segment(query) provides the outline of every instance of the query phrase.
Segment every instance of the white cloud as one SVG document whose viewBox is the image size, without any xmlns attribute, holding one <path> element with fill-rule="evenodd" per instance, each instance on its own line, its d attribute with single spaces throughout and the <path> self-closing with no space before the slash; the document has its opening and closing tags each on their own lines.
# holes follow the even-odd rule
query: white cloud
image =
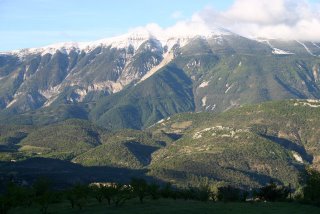
<svg viewBox="0 0 320 214">
<path fill-rule="evenodd" d="M 207 25 L 218 24 L 242 35 L 250 37 L 261 37 L 287 39 L 310 40 L 320 41 L 320 4 L 312 4 L 305 0 L 236 0 L 230 8 L 222 12 L 217 12 L 212 9 L 206 9 L 198 13 L 205 21 Z"/>
<path fill-rule="evenodd" d="M 143 27 L 139 27 L 131 29 L 128 33 L 133 33 L 137 32 L 140 34 L 147 34 L 156 35 L 161 38 L 161 37 L 165 39 L 172 37 L 192 37 L 198 35 L 206 35 L 211 33 L 211 31 L 209 27 L 205 22 L 199 15 L 195 14 L 190 20 L 180 21 L 179 21 L 174 25 L 170 27 L 166 28 L 161 28 L 158 24 L 154 23 L 149 24 Z"/>
<path fill-rule="evenodd" d="M 159 35 L 184 35 L 191 36 L 200 34 L 202 35 L 210 33 L 212 31 L 217 31 L 221 27 L 244 36 L 255 38 L 260 37 L 293 40 L 303 40 L 320 41 L 320 3 L 316 4 L 312 4 L 306 0 L 235 0 L 231 7 L 224 11 L 217 11 L 212 8 L 207 7 L 200 11 L 195 13 L 189 20 L 179 21 L 174 25 L 164 29 L 155 24 L 147 25 L 144 29 L 150 32 Z M 178 11 L 172 17 L 178 17 L 181 15 Z"/>
<path fill-rule="evenodd" d="M 282 22 L 295 22 L 297 14 L 293 13 L 295 9 L 296 5 L 296 1 L 272 0 L 265 1 L 249 0 L 237 0 L 230 9 L 221 14 L 227 18 L 231 20 L 237 20 L 241 22 L 249 22 L 247 23 L 253 22 L 257 24 L 276 24 Z"/>
</svg>

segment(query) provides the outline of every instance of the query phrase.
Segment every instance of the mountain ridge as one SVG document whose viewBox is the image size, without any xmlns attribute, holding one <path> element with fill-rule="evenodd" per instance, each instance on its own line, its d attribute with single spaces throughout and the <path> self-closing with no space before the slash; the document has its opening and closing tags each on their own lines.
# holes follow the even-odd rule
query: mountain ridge
<svg viewBox="0 0 320 214">
<path fill-rule="evenodd" d="M 58 50 L 64 53 L 69 54 L 72 50 L 89 52 L 100 46 L 105 47 L 111 46 L 113 48 L 127 48 L 131 45 L 136 51 L 142 43 L 150 39 L 152 39 L 160 42 L 163 46 L 167 45 L 169 50 L 170 50 L 172 46 L 170 43 L 174 45 L 179 39 L 183 44 L 188 40 L 192 39 L 196 37 L 202 37 L 206 38 L 214 36 L 233 34 L 229 31 L 225 29 L 221 28 L 215 28 L 214 31 L 198 32 L 185 32 L 181 33 L 169 32 L 153 32 L 149 30 L 145 29 L 139 30 L 134 30 L 128 33 L 123 34 L 118 36 L 110 37 L 88 42 L 64 42 L 56 43 L 36 48 L 27 48 L 15 50 L 7 51 L 1 51 L 0 54 L 14 54 L 20 56 L 27 54 L 33 54 L 40 53 L 44 55 L 47 53 L 53 54 Z"/>
<path fill-rule="evenodd" d="M 131 127 L 139 128 L 146 127 L 166 116 L 184 111 L 210 111 L 219 112 L 249 103 L 255 103 L 270 100 L 297 98 L 319 98 L 320 84 L 319 86 L 320 44 L 313 42 L 288 41 L 272 40 L 254 40 L 239 36 L 228 31 L 211 32 L 202 36 L 194 36 L 181 41 L 186 36 L 169 40 L 163 40 L 153 37 L 148 31 L 141 35 L 136 34 L 132 37 L 128 34 L 107 41 L 119 41 L 108 45 L 101 45 L 95 46 L 89 51 L 74 50 L 72 45 L 69 51 L 50 50 L 40 49 L 44 52 L 28 54 L 22 51 L 25 55 L 21 57 L 15 53 L 0 55 L 0 118 L 7 120 L 9 115 L 14 115 L 18 117 L 38 111 L 59 118 L 52 110 L 58 106 L 69 105 L 77 109 L 86 106 L 83 118 L 92 115 L 92 111 L 106 98 L 118 103 L 105 104 L 106 108 L 103 112 L 109 111 L 107 106 L 123 106 L 119 103 L 127 103 L 126 110 L 131 106 L 125 99 L 132 100 L 128 95 L 138 86 L 153 92 L 148 102 L 138 99 L 138 103 L 147 103 L 154 108 L 155 113 L 158 109 L 172 109 L 165 107 L 169 101 L 168 97 L 172 92 L 172 87 L 157 86 L 162 82 L 155 80 L 153 86 L 145 82 L 151 78 L 161 78 L 157 74 L 174 67 L 182 71 L 192 83 L 193 101 L 195 108 L 178 108 L 152 116 L 152 121 L 147 119 L 152 115 L 142 117 L 142 112 L 151 112 L 146 105 L 138 111 L 127 112 L 128 116 L 141 121 L 140 125 Z M 181 107 L 185 99 L 189 101 L 189 92 L 185 91 L 180 94 L 187 97 L 175 98 L 174 105 Z M 112 111 L 118 114 L 116 121 L 123 121 L 124 112 L 113 107 Z M 186 81 L 173 79 L 167 81 L 175 81 L 180 85 L 175 88 L 187 88 Z M 120 98 L 113 99 L 123 90 L 128 94 Z M 97 121 L 102 125 L 105 121 L 96 117 Z M 168 36 L 163 34 L 162 38 L 171 38 Z M 196 35 L 203 32 L 192 32 Z M 162 101 L 157 103 L 156 98 Z M 130 39 L 136 39 L 137 43 Z"/>
</svg>

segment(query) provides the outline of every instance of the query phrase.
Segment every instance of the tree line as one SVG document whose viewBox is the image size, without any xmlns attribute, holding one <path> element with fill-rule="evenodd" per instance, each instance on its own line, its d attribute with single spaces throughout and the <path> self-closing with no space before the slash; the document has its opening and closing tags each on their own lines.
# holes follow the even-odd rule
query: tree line
<svg viewBox="0 0 320 214">
<path fill-rule="evenodd" d="M 132 178 L 128 184 L 112 183 L 96 183 L 88 185 L 84 184 L 76 184 L 66 189 L 60 190 L 54 190 L 49 180 L 45 178 L 40 178 L 34 182 L 32 186 L 26 186 L 18 185 L 13 182 L 8 183 L 0 196 L 0 214 L 6 214 L 12 209 L 16 207 L 30 207 L 37 203 L 41 213 L 46 214 L 50 205 L 67 201 L 71 208 L 81 210 L 86 206 L 90 199 L 94 199 L 99 203 L 107 206 L 122 206 L 129 200 L 136 198 L 142 203 L 145 203 L 146 199 L 151 200 L 157 200 L 161 198 L 170 198 L 174 200 L 181 199 L 185 200 L 212 201 L 234 202 L 259 201 L 298 201 L 311 203 L 320 206 L 320 173 L 313 169 L 308 169 L 305 179 L 305 185 L 300 192 L 293 194 L 290 185 L 286 186 L 278 185 L 271 181 L 270 183 L 258 189 L 250 191 L 243 190 L 232 186 L 224 186 L 218 187 L 214 190 L 210 186 L 206 184 L 195 187 L 178 188 L 173 186 L 169 183 L 162 185 L 155 183 L 149 183 L 142 178 Z"/>
</svg>

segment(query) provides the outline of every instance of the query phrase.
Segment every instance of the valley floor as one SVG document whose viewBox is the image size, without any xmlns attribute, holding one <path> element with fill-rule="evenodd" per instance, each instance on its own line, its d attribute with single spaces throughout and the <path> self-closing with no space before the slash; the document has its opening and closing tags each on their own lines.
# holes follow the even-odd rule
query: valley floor
<svg viewBox="0 0 320 214">
<path fill-rule="evenodd" d="M 69 203 L 66 202 L 52 205 L 49 206 L 48 213 L 66 214 L 79 213 L 98 214 L 102 213 L 121 214 L 129 213 L 132 214 L 163 214 L 161 213 L 170 214 L 170 213 L 179 214 L 191 213 L 198 214 L 232 214 L 236 213 L 239 214 L 243 213 L 248 214 L 302 214 L 306 213 L 311 214 L 316 214 L 320 213 L 320 208 L 315 206 L 301 204 L 297 203 L 277 202 L 237 203 L 207 202 L 192 201 L 165 199 L 161 199 L 159 200 L 147 200 L 144 204 L 140 204 L 137 200 L 131 200 L 120 207 L 108 207 L 104 202 L 100 204 L 96 203 L 96 201 L 92 201 L 89 203 L 81 210 L 77 208 L 72 209 Z M 40 208 L 35 205 L 30 208 L 17 208 L 9 212 L 9 214 L 33 214 L 40 213 Z"/>
</svg>

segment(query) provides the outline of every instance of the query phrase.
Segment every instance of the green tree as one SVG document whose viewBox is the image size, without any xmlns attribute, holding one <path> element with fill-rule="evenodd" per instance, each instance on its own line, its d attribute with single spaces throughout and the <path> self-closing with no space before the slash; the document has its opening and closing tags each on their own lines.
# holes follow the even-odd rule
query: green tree
<svg viewBox="0 0 320 214">
<path fill-rule="evenodd" d="M 10 182 L 8 185 L 7 190 L 8 197 L 9 197 L 11 201 L 14 206 L 21 206 L 30 207 L 32 203 L 34 196 L 34 192 L 32 188 L 24 187 L 17 185 L 14 183 Z"/>
<path fill-rule="evenodd" d="M 240 198 L 240 190 L 237 188 L 233 187 L 229 185 L 225 187 L 220 187 L 218 188 L 218 192 L 217 196 L 218 200 L 227 202 L 232 201 L 238 201 Z"/>
<path fill-rule="evenodd" d="M 40 177 L 42 178 L 38 178 L 34 183 L 32 187 L 35 197 L 35 201 L 40 205 L 40 209 L 41 213 L 46 214 L 49 206 L 55 199 L 55 195 L 56 196 L 51 190 L 51 184 L 50 180 L 44 177 Z"/>
<path fill-rule="evenodd" d="M 197 199 L 201 201 L 207 201 L 209 200 L 211 195 L 211 191 L 208 185 L 201 185 L 197 190 Z"/>
<path fill-rule="evenodd" d="M 42 194 L 38 196 L 37 196 L 36 200 L 37 202 L 40 206 L 40 212 L 43 214 L 47 214 L 48 212 L 49 205 L 55 200 L 55 195 L 54 193 L 50 191 L 47 191 Z"/>
<path fill-rule="evenodd" d="M 167 198 L 172 197 L 173 193 L 172 187 L 171 183 L 167 183 L 161 190 L 161 195 L 162 197 Z"/>
<path fill-rule="evenodd" d="M 288 196 L 290 191 L 289 188 L 282 186 L 278 186 L 271 180 L 269 184 L 265 186 L 260 188 L 257 194 L 258 197 L 265 200 L 270 201 L 274 201 L 285 200 Z"/>
<path fill-rule="evenodd" d="M 43 195 L 51 189 L 51 181 L 45 177 L 41 177 L 37 179 L 34 183 L 32 187 L 36 197 Z"/>
<path fill-rule="evenodd" d="M 32 189 L 30 188 L 20 186 L 12 182 L 9 182 L 6 187 L 3 195 L 0 195 L 0 213 L 7 213 L 11 208 L 19 206 L 23 206 L 27 207 L 31 206 L 31 204 L 34 198 L 34 195 Z"/>
<path fill-rule="evenodd" d="M 100 203 L 102 203 L 104 197 L 103 190 L 103 185 L 101 184 L 98 185 L 100 186 L 95 185 L 91 185 L 90 188 L 92 194 L 95 199 Z"/>
<path fill-rule="evenodd" d="M 181 189 L 179 192 L 180 196 L 181 197 L 185 200 L 195 200 L 197 196 L 197 191 L 196 189 L 192 187 L 188 187 L 188 188 Z"/>
<path fill-rule="evenodd" d="M 75 184 L 72 189 L 72 193 L 74 196 L 74 205 L 76 205 L 80 210 L 86 205 L 89 193 L 89 189 L 87 185 L 79 184 Z"/>
<path fill-rule="evenodd" d="M 157 184 L 153 183 L 149 185 L 148 186 L 148 193 L 154 201 L 155 200 L 160 198 L 160 191 L 159 193 L 160 186 Z"/>
<path fill-rule="evenodd" d="M 304 196 L 305 199 L 308 200 L 315 202 L 319 204 L 320 204 L 320 172 L 314 169 L 308 168 L 306 174 L 306 185 L 303 190 Z"/>
<path fill-rule="evenodd" d="M 116 206 L 120 206 L 124 204 L 127 200 L 131 199 L 133 194 L 132 189 L 130 186 L 121 184 L 117 184 L 112 186 L 113 189 L 112 194 L 112 198 L 111 198 L 115 205 Z"/>
<path fill-rule="evenodd" d="M 69 201 L 72 208 L 73 208 L 75 207 L 76 197 L 73 191 L 73 189 L 69 189 L 64 192 L 65 198 Z"/>
<path fill-rule="evenodd" d="M 144 179 L 140 178 L 132 178 L 130 184 L 131 188 L 132 187 L 134 195 L 138 197 L 140 201 L 140 203 L 143 203 L 143 200 L 146 196 L 148 192 L 148 185 L 146 181 Z"/>
<path fill-rule="evenodd" d="M 109 185 L 101 185 L 100 188 L 103 196 L 107 201 L 107 202 L 110 207 L 111 201 L 113 197 L 116 193 L 116 187 L 113 186 L 113 184 Z"/>
</svg>

